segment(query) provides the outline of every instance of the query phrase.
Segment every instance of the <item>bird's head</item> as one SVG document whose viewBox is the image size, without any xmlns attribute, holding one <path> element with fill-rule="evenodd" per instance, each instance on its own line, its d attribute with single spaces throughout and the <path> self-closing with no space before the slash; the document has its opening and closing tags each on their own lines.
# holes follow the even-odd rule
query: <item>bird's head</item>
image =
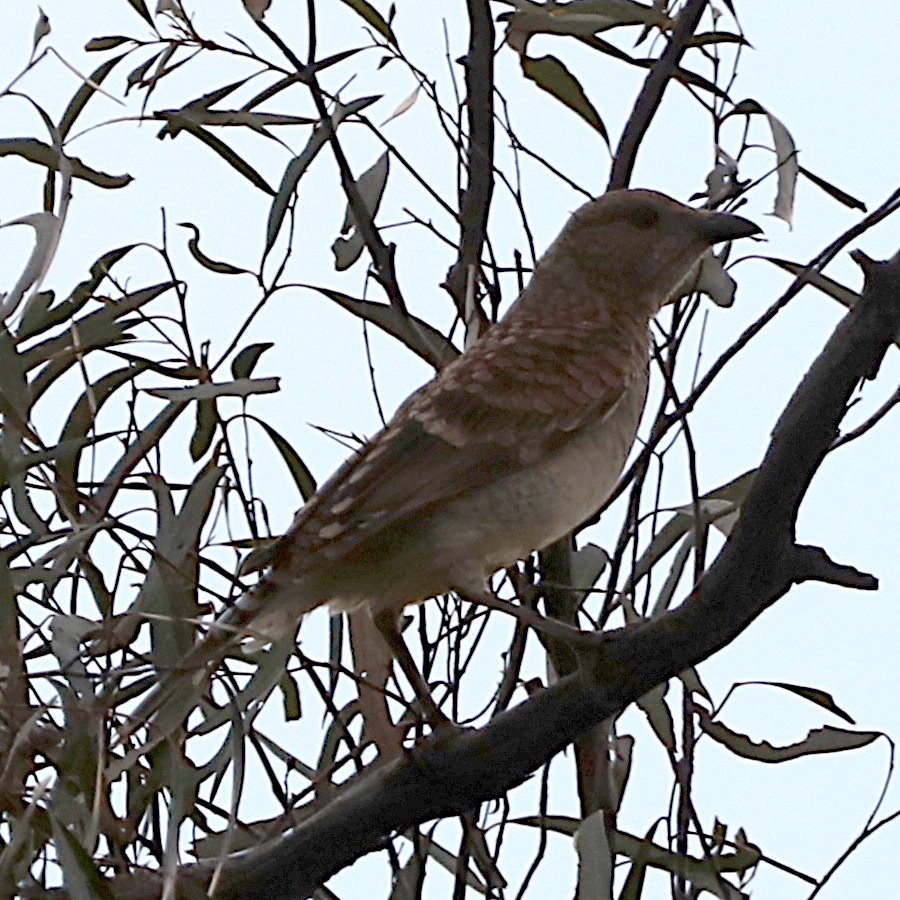
<svg viewBox="0 0 900 900">
<path fill-rule="evenodd" d="M 573 214 L 546 258 L 554 257 L 565 265 L 574 265 L 595 285 L 610 296 L 635 298 L 635 302 L 648 305 L 651 315 L 665 302 L 706 250 L 718 243 L 760 233 L 761 229 L 751 221 L 736 215 L 689 207 L 662 194 L 648 190 L 620 190 L 608 193 L 585 204 Z"/>
</svg>

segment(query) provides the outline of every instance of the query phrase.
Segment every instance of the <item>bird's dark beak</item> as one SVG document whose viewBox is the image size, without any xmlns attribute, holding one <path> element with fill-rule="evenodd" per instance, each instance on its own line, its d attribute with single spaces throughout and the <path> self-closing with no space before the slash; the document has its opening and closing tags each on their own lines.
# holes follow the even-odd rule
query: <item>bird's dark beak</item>
<svg viewBox="0 0 900 900">
<path fill-rule="evenodd" d="M 709 212 L 701 224 L 701 231 L 707 242 L 711 245 L 725 241 L 748 237 L 762 233 L 762 229 L 753 222 L 743 217 L 727 213 Z"/>
</svg>

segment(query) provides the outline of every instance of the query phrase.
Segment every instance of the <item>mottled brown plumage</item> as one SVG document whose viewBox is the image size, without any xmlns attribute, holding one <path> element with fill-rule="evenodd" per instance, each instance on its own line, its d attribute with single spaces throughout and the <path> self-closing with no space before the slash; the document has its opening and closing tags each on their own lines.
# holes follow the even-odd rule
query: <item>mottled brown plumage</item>
<svg viewBox="0 0 900 900">
<path fill-rule="evenodd" d="M 601 507 L 616 484 L 633 443 L 646 396 L 649 355 L 648 323 L 708 248 L 717 242 L 752 235 L 760 229 L 741 217 L 690 208 L 653 191 L 613 191 L 579 208 L 537 265 L 530 283 L 500 322 L 488 330 L 471 349 L 407 399 L 388 424 L 310 498 L 276 548 L 274 561 L 260 582 L 223 619 L 264 639 L 292 633 L 304 613 L 328 602 L 335 610 L 366 606 L 381 627 L 393 626 L 402 607 L 453 589 L 477 598 L 491 573 L 560 538 Z M 206 651 L 234 638 L 231 633 L 212 630 Z M 396 632 L 388 638 L 397 653 Z"/>
</svg>

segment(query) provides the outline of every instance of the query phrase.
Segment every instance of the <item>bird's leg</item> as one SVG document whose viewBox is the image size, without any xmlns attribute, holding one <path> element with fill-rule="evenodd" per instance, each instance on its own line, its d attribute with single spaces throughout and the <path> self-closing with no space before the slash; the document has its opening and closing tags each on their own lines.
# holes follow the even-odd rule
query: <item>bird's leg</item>
<svg viewBox="0 0 900 900">
<path fill-rule="evenodd" d="M 431 695 L 430 689 L 408 649 L 397 625 L 397 617 L 394 609 L 389 608 L 378 611 L 373 617 L 376 626 L 380 632 L 419 700 L 430 724 L 435 727 L 447 724 L 451 721 L 439 708 Z"/>
</svg>

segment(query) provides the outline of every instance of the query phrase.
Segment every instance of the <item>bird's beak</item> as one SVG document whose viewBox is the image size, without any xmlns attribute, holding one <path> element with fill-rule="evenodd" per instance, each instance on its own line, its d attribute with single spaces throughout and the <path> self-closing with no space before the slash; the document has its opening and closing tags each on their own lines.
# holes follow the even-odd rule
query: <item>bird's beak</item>
<svg viewBox="0 0 900 900">
<path fill-rule="evenodd" d="M 743 217 L 727 213 L 709 212 L 701 224 L 701 231 L 706 241 L 711 245 L 721 242 L 743 238 L 762 233 L 762 229 L 753 222 Z"/>
</svg>

